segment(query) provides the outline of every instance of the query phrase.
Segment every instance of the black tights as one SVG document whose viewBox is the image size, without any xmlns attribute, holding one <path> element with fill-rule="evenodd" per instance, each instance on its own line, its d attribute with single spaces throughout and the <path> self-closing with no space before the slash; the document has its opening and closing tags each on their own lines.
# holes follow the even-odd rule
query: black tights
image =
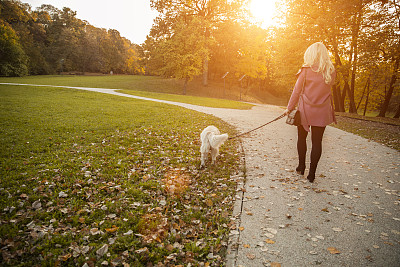
<svg viewBox="0 0 400 267">
<path fill-rule="evenodd" d="M 315 173 L 322 151 L 322 138 L 326 127 L 311 126 L 311 133 L 312 147 L 311 154 L 310 173 L 316 174 Z M 306 140 L 308 133 L 302 126 L 298 126 L 298 136 L 297 147 L 299 159 L 299 167 L 305 169 L 305 161 L 306 157 L 307 145 Z"/>
</svg>

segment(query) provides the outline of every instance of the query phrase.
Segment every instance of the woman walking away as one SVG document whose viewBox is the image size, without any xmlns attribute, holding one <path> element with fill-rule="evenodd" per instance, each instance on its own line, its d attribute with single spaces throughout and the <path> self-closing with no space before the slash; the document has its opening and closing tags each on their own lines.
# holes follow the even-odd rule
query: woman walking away
<svg viewBox="0 0 400 267">
<path fill-rule="evenodd" d="M 336 72 L 328 54 L 327 49 L 324 44 L 317 42 L 308 47 L 304 55 L 304 63 L 301 69 L 298 73 L 298 78 L 287 107 L 287 112 L 292 111 L 298 102 L 298 109 L 300 113 L 301 121 L 301 125 L 297 126 L 298 134 L 297 148 L 298 152 L 299 162 L 298 166 L 295 170 L 300 174 L 304 174 L 306 166 L 305 161 L 307 148 L 306 139 L 311 126 L 311 138 L 312 142 L 311 159 L 309 172 L 307 179 L 312 183 L 315 178 L 315 174 L 322 151 L 322 140 L 325 128 L 329 124 L 336 121 L 334 110 L 332 104 L 331 87 L 334 83 L 336 76 Z"/>
</svg>

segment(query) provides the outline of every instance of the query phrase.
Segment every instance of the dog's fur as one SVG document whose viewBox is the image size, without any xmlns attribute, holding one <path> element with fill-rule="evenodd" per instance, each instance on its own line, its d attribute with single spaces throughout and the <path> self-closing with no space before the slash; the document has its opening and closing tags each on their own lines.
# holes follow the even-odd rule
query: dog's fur
<svg viewBox="0 0 400 267">
<path fill-rule="evenodd" d="M 212 164 L 214 164 L 217 156 L 219 155 L 219 148 L 228 138 L 228 134 L 220 134 L 220 131 L 214 126 L 209 126 L 204 129 L 200 135 L 201 142 L 201 146 L 200 150 L 201 154 L 201 167 L 205 167 L 205 161 L 208 156 L 208 153 L 211 152 Z"/>
</svg>

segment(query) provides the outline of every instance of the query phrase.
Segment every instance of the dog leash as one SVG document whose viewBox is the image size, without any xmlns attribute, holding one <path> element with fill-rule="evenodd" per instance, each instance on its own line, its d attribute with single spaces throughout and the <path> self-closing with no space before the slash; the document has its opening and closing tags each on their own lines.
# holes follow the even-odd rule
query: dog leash
<svg viewBox="0 0 400 267">
<path fill-rule="evenodd" d="M 238 137 L 242 136 L 259 129 L 265 126 L 282 118 L 286 116 L 288 114 L 284 113 L 283 114 L 272 120 L 256 128 L 251 130 L 244 133 L 242 133 L 232 137 L 229 137 L 228 140 L 237 138 Z"/>
</svg>

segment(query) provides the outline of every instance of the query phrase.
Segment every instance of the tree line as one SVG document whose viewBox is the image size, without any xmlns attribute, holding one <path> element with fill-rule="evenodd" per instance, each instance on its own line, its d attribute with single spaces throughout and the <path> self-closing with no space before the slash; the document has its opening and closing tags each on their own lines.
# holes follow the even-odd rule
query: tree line
<svg viewBox="0 0 400 267">
<path fill-rule="evenodd" d="M 178 78 L 184 81 L 183 94 L 192 78 L 201 77 L 204 86 L 208 85 L 209 80 L 219 80 L 227 75 L 231 82 L 241 83 L 252 89 L 272 93 L 281 97 L 288 97 L 296 79 L 295 75 L 301 66 L 305 49 L 314 42 L 321 41 L 329 48 L 338 74 L 337 82 L 333 89 L 334 103 L 336 111 L 360 112 L 365 114 L 366 110 L 377 110 L 382 117 L 388 112 L 396 113 L 395 117 L 400 117 L 400 83 L 399 79 L 400 47 L 400 3 L 395 0 L 334 0 L 326 1 L 286 0 L 281 2 L 279 14 L 281 25 L 264 29 L 252 22 L 246 0 L 150 0 L 151 7 L 159 13 L 144 43 L 140 45 L 134 44 L 119 35 L 118 31 L 94 28 L 88 22 L 76 19 L 76 13 L 68 8 L 60 10 L 46 4 L 34 11 L 27 5 L 15 0 L 1 1 L 0 12 L 0 53 L 0 75 L 48 74 L 63 70 L 75 70 L 83 72 L 104 72 L 155 75 Z"/>
<path fill-rule="evenodd" d="M 1 0 L 0 5 L 0 75 L 7 76 L 39 75 L 60 73 L 62 71 L 109 73 L 139 74 L 144 72 L 140 57 L 140 46 L 132 43 L 127 39 L 121 36 L 117 30 L 108 30 L 94 27 L 86 21 L 81 20 L 76 17 L 76 12 L 66 7 L 60 10 L 50 5 L 43 5 L 32 12 L 30 5 L 12 0 Z"/>
</svg>

